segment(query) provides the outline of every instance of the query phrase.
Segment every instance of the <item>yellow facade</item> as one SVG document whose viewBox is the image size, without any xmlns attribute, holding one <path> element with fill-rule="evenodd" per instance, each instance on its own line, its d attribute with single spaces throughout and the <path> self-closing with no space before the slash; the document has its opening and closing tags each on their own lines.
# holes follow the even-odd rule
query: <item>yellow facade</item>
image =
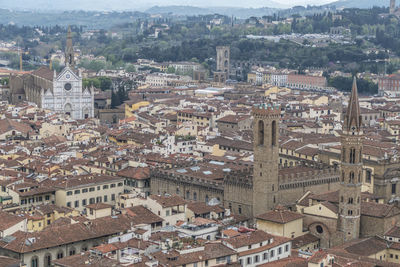
<svg viewBox="0 0 400 267">
<path fill-rule="evenodd" d="M 272 94 L 277 94 L 281 92 L 286 92 L 290 93 L 291 91 L 290 89 L 286 88 L 280 88 L 276 86 L 272 87 L 271 87 L 266 90 L 264 94 L 266 96 L 270 96 Z"/>
<path fill-rule="evenodd" d="M 282 224 L 264 220 L 260 219 L 257 219 L 257 229 L 262 230 L 268 233 L 289 238 L 295 238 L 299 236 L 303 235 L 303 219 L 302 218 L 286 223 Z"/>
<path fill-rule="evenodd" d="M 125 118 L 129 118 L 133 116 L 134 116 L 134 112 L 135 112 L 141 108 L 141 107 L 145 107 L 150 105 L 150 102 L 146 101 L 140 101 L 142 102 L 135 103 L 131 105 L 125 104 Z"/>
<path fill-rule="evenodd" d="M 59 211 L 55 210 L 53 212 L 48 214 L 40 215 L 29 216 L 27 220 L 27 230 L 30 232 L 42 231 L 43 229 L 52 223 L 60 218 L 73 216 L 77 216 L 79 215 L 79 211 L 75 210 L 71 210 L 71 211 L 66 213 L 62 212 L 57 212 Z"/>
</svg>

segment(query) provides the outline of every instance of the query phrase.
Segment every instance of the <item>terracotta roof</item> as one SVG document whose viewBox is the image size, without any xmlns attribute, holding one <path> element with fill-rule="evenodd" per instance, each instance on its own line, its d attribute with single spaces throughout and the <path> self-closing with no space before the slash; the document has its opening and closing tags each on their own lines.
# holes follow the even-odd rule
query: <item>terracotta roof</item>
<svg viewBox="0 0 400 267">
<path fill-rule="evenodd" d="M 67 257 L 60 259 L 53 260 L 52 263 L 62 267 L 85 267 L 89 266 L 104 267 L 114 266 L 115 267 L 120 267 L 124 266 L 120 264 L 117 260 L 110 259 L 105 257 L 94 257 L 90 256 L 90 252 L 86 252 L 85 254 L 79 254 Z"/>
<path fill-rule="evenodd" d="M 253 249 L 246 250 L 241 252 L 239 252 L 238 256 L 241 257 L 249 255 L 256 253 L 259 253 L 267 250 L 271 248 L 276 247 L 285 243 L 289 242 L 291 240 L 288 238 L 279 236 L 275 236 L 272 243 Z"/>
<path fill-rule="evenodd" d="M 294 212 L 287 210 L 280 209 L 276 209 L 266 213 L 256 216 L 257 219 L 283 224 L 296 220 L 300 219 L 304 217 L 302 214 Z"/>
<path fill-rule="evenodd" d="M 292 247 L 293 249 L 297 249 L 305 245 L 319 241 L 319 238 L 309 233 L 306 234 L 298 237 L 297 237 L 292 240 Z"/>
<path fill-rule="evenodd" d="M 186 201 L 184 199 L 177 195 L 166 196 L 156 195 L 152 195 L 148 197 L 154 200 L 164 208 L 176 206 L 181 205 L 185 205 L 186 203 Z"/>
<path fill-rule="evenodd" d="M 1 120 L 0 121 L 0 134 L 1 134 L 14 130 L 18 131 L 26 135 L 28 132 L 33 131 L 31 127 L 27 124 L 19 122 L 16 121 L 11 119 L 6 118 Z"/>
<path fill-rule="evenodd" d="M 107 209 L 107 208 L 111 209 L 113 206 L 109 204 L 98 202 L 100 203 L 95 203 L 87 205 L 84 207 L 95 210 Z"/>
<path fill-rule="evenodd" d="M 381 218 L 386 217 L 390 217 L 396 215 L 400 213 L 399 209 L 393 205 L 376 203 L 374 202 L 362 202 L 361 205 L 361 215 L 366 216 L 377 217 Z"/>
<path fill-rule="evenodd" d="M 276 237 L 272 235 L 265 232 L 261 230 L 256 230 L 258 231 L 251 232 L 234 237 L 226 239 L 224 239 L 224 241 L 230 244 L 235 248 L 239 248 L 245 246 L 247 246 L 253 244 L 257 244 L 264 241 L 269 240 L 272 238 L 274 239 Z"/>
<path fill-rule="evenodd" d="M 229 123 L 238 123 L 240 121 L 247 120 L 245 119 L 250 119 L 251 116 L 247 115 L 227 115 L 217 120 L 217 124 L 218 122 Z"/>
<path fill-rule="evenodd" d="M 223 235 L 228 237 L 229 238 L 238 236 L 241 234 L 237 231 L 232 229 L 225 229 L 227 230 L 223 230 L 222 233 Z"/>
<path fill-rule="evenodd" d="M 19 216 L 12 214 L 6 212 L 0 211 L 0 230 L 3 231 L 11 227 L 24 220 L 24 217 Z"/>
<path fill-rule="evenodd" d="M 323 202 L 320 204 L 324 206 L 333 212 L 336 213 L 338 213 L 338 206 L 333 203 L 329 202 L 330 201 L 327 201 Z"/>
<path fill-rule="evenodd" d="M 117 171 L 117 175 L 122 177 L 136 179 L 136 180 L 147 179 L 150 177 L 150 170 L 148 167 L 142 168 L 141 168 L 128 167 L 124 169 L 118 172 Z"/>
<path fill-rule="evenodd" d="M 354 254 L 362 256 L 370 256 L 379 252 L 387 249 L 387 245 L 385 240 L 375 237 L 365 239 L 357 241 L 343 246 L 343 249 L 348 252 Z"/>
<path fill-rule="evenodd" d="M 396 225 L 397 226 L 394 226 L 384 234 L 386 236 L 400 238 L 400 227 Z"/>
<path fill-rule="evenodd" d="M 216 206 L 210 206 L 203 202 L 191 202 L 187 204 L 187 208 L 191 210 L 194 214 L 198 214 L 198 215 L 212 212 L 219 213 L 224 212 L 224 210 L 222 207 Z"/>
<path fill-rule="evenodd" d="M 107 236 L 126 231 L 131 228 L 131 218 L 121 215 L 122 216 L 106 217 L 92 220 L 88 223 L 83 223 L 79 222 L 74 224 L 64 225 L 49 227 L 42 231 L 31 233 L 27 233 L 19 231 L 11 235 L 16 238 L 10 242 L 5 242 L 4 240 L 0 240 L 0 246 L 5 250 L 10 250 L 15 252 L 22 253 L 43 249 L 54 247 L 75 242 Z"/>
<path fill-rule="evenodd" d="M 21 266 L 21 261 L 17 259 L 4 256 L 0 256 L 0 267 L 17 267 Z"/>
<path fill-rule="evenodd" d="M 207 260 L 234 255 L 237 253 L 221 243 L 206 243 L 204 246 L 204 250 L 193 252 L 186 253 L 182 254 L 174 250 L 167 252 L 169 253 L 164 253 L 161 251 L 152 254 L 152 256 L 156 258 L 160 263 L 161 265 L 168 266 L 181 266 L 187 264 L 195 263 Z"/>
<path fill-rule="evenodd" d="M 325 193 L 314 195 L 311 197 L 313 200 L 317 200 L 322 202 L 327 201 L 333 203 L 339 203 L 339 191 L 330 191 Z"/>
<path fill-rule="evenodd" d="M 290 257 L 286 258 L 263 264 L 257 266 L 260 267 L 307 267 L 308 265 L 307 261 L 305 258 L 295 257 Z"/>
<path fill-rule="evenodd" d="M 143 206 L 139 205 L 141 206 L 136 206 L 125 209 L 124 212 L 129 216 L 130 216 L 132 221 L 136 224 L 145 224 L 160 223 L 164 220 L 162 218 L 153 213 L 149 210 Z"/>
<path fill-rule="evenodd" d="M 46 67 L 43 66 L 38 69 L 32 72 L 32 75 L 38 76 L 47 80 L 52 81 L 53 81 L 54 75 L 54 71 L 53 71 Z"/>
</svg>

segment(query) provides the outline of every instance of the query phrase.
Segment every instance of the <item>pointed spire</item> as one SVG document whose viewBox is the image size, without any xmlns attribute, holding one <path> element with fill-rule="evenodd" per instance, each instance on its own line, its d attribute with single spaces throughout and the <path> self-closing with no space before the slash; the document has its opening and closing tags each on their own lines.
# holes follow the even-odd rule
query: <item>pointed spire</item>
<svg viewBox="0 0 400 267">
<path fill-rule="evenodd" d="M 360 131 L 361 127 L 361 116 L 358 97 L 356 76 L 354 76 L 353 81 L 352 90 L 344 122 L 345 123 L 344 128 L 344 130 L 351 131 L 353 131 L 353 126 L 358 131 Z"/>
</svg>

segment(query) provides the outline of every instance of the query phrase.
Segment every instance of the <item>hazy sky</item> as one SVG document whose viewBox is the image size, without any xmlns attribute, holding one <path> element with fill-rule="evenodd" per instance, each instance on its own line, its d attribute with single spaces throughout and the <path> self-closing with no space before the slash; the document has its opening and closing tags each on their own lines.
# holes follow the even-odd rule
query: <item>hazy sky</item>
<svg viewBox="0 0 400 267">
<path fill-rule="evenodd" d="M 66 9 L 103 10 L 121 10 L 126 9 L 135 10 L 145 9 L 155 5 L 165 6 L 168 5 L 186 5 L 202 7 L 222 6 L 237 7 L 250 7 L 248 8 L 269 7 L 285 8 L 297 5 L 305 5 L 309 4 L 320 5 L 336 1 L 334 0 L 0 0 L 0 7 L 16 9 Z"/>
</svg>

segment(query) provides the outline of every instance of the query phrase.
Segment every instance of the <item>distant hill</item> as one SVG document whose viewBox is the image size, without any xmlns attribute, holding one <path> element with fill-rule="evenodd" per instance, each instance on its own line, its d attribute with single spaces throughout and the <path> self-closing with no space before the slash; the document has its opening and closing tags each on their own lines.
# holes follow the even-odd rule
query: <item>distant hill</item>
<svg viewBox="0 0 400 267">
<path fill-rule="evenodd" d="M 189 16 L 200 15 L 217 14 L 229 16 L 234 16 L 238 18 L 247 18 L 253 16 L 260 16 L 271 15 L 279 9 L 275 8 L 271 8 L 267 7 L 261 8 L 248 8 L 226 7 L 211 7 L 205 8 L 189 6 L 155 6 L 144 11 L 149 14 L 172 14 L 180 16 L 188 15 Z"/>
<path fill-rule="evenodd" d="M 85 26 L 89 29 L 107 29 L 117 24 L 121 24 L 129 22 L 136 18 L 145 18 L 149 15 L 139 12 L 106 12 L 84 11 L 54 11 L 50 12 L 20 11 L 12 11 L 0 8 L 0 24 L 15 24 L 20 26 L 23 25 L 32 25 L 51 26 L 58 25 L 63 26 L 70 25 Z"/>
<path fill-rule="evenodd" d="M 336 6 L 336 8 L 370 8 L 374 6 L 382 7 L 383 6 L 388 7 L 390 2 L 390 0 L 341 0 L 328 4 L 324 6 Z"/>
</svg>

